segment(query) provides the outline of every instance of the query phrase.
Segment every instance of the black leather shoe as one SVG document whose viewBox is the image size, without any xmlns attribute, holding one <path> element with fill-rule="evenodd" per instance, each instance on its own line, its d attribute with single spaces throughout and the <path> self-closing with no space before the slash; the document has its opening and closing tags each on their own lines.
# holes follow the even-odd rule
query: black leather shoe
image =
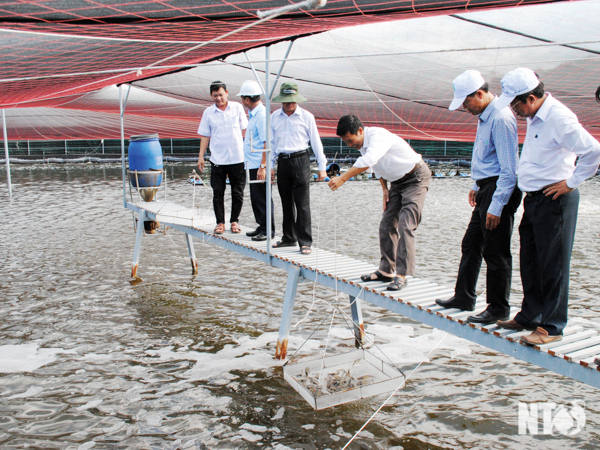
<svg viewBox="0 0 600 450">
<path fill-rule="evenodd" d="M 469 305 L 459 301 L 454 296 L 447 300 L 436 299 L 435 302 L 438 305 L 448 309 L 452 308 L 456 308 L 460 309 L 464 311 L 473 311 L 475 308 L 474 303 L 473 305 Z"/>
<path fill-rule="evenodd" d="M 258 235 L 261 234 L 260 229 L 261 228 L 257 228 L 253 231 L 246 232 L 246 235 L 250 237 L 253 237 Z"/>
<path fill-rule="evenodd" d="M 250 239 L 253 241 L 265 241 L 267 240 L 267 236 L 264 234 L 257 234 Z"/>
<path fill-rule="evenodd" d="M 509 318 L 509 314 L 495 315 L 486 310 L 481 313 L 477 315 L 473 316 L 469 316 L 467 319 L 467 323 L 488 324 L 496 323 L 498 321 L 507 321 Z"/>
</svg>

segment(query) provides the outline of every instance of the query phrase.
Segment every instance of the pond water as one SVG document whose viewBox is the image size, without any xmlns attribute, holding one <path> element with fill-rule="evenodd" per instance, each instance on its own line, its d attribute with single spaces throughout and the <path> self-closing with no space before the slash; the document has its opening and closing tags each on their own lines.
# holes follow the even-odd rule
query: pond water
<svg viewBox="0 0 600 450">
<path fill-rule="evenodd" d="M 2 220 L 0 282 L 0 447 L 58 449 L 175 449 L 342 448 L 386 398 L 375 397 L 316 412 L 283 380 L 281 362 L 273 360 L 287 273 L 228 251 L 195 241 L 200 274 L 192 277 L 184 236 L 175 231 L 143 238 L 138 284 L 131 284 L 129 279 L 135 237 L 131 212 L 123 208 L 120 165 L 87 165 L 12 166 L 13 199 L 8 199 L 4 170 L 0 176 L 0 216 Z M 600 391 L 594 388 L 363 303 L 365 329 L 384 356 L 409 372 L 422 363 L 349 448 L 355 449 L 592 448 L 600 447 Z M 379 258 L 377 228 L 381 212 L 381 191 L 378 181 L 349 182 L 333 194 L 323 182 L 311 185 L 314 240 L 316 246 L 375 263 Z M 418 234 L 418 277 L 453 287 L 460 254 L 460 243 L 470 216 L 467 194 L 472 182 L 466 178 L 433 179 Z M 570 316 L 574 323 L 599 328 L 600 181 L 596 178 L 583 185 L 571 275 Z M 336 300 L 336 292 L 311 283 L 300 284 L 294 316 L 289 349 L 290 355 L 314 332 L 304 349 L 318 357 L 326 342 L 331 355 L 353 349 L 353 341 L 343 319 L 335 315 L 332 325 L 319 326 Z M 518 434 L 518 403 L 553 402 L 570 410 L 575 402 L 584 407 L 587 423 L 575 436 Z M 192 204 L 192 185 L 185 182 L 192 165 L 175 164 L 167 166 L 169 199 L 187 206 Z M 519 306 L 522 296 L 518 260 L 515 256 L 511 303 Z M 196 202 L 202 208 L 211 208 L 210 188 L 197 187 Z M 241 224 L 254 226 L 247 189 Z M 281 225 L 280 202 L 275 188 L 276 224 Z M 518 234 L 515 229 L 512 254 L 518 253 Z M 486 289 L 482 272 L 479 291 Z"/>
</svg>

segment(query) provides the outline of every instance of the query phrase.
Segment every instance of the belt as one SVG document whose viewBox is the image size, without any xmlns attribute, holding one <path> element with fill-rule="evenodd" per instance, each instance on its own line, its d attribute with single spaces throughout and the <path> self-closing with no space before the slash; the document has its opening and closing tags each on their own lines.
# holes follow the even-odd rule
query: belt
<svg viewBox="0 0 600 450">
<path fill-rule="evenodd" d="M 525 193 L 528 197 L 532 197 L 543 193 L 543 189 L 540 190 L 531 192 L 525 192 Z"/>
<path fill-rule="evenodd" d="M 308 155 L 309 151 L 308 149 L 304 150 L 291 153 L 282 153 L 278 154 L 278 158 L 281 159 L 291 159 L 300 157 L 306 155 Z"/>
<path fill-rule="evenodd" d="M 496 182 L 499 178 L 498 176 L 493 176 L 495 177 L 490 177 L 479 180 L 476 180 L 476 183 L 478 187 L 481 187 L 487 184 L 492 182 Z"/>
<path fill-rule="evenodd" d="M 391 184 L 400 183 L 411 177 L 421 166 L 424 163 L 422 162 L 418 162 L 411 171 L 407 173 L 401 178 L 393 182 Z"/>
</svg>

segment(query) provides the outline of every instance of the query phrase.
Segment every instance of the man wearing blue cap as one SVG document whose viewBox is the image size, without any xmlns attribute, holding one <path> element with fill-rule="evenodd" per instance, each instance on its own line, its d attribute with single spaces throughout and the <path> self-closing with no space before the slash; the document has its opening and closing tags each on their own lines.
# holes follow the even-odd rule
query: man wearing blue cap
<svg viewBox="0 0 600 450">
<path fill-rule="evenodd" d="M 469 204 L 474 208 L 469 225 L 462 241 L 462 254 L 455 289 L 455 295 L 447 300 L 436 299 L 437 304 L 446 308 L 456 308 L 467 311 L 474 310 L 477 297 L 476 290 L 477 282 L 483 259 L 487 266 L 486 284 L 487 288 L 486 297 L 488 306 L 482 313 L 468 317 L 467 322 L 485 324 L 508 319 L 510 310 L 509 301 L 512 273 L 512 258 L 510 247 L 514 223 L 514 214 L 521 200 L 521 193 L 516 186 L 516 171 L 518 159 L 518 140 L 516 118 L 507 106 L 501 110 L 494 107 L 497 99 L 489 90 L 488 85 L 477 70 L 468 70 L 454 80 L 454 98 L 448 109 L 455 110 L 461 105 L 474 116 L 478 116 L 478 127 L 472 155 L 472 177 L 474 182 L 468 196 Z"/>
<path fill-rule="evenodd" d="M 600 163 L 600 143 L 583 128 L 573 112 L 545 91 L 544 85 L 532 70 L 525 68 L 518 68 L 505 75 L 502 80 L 502 95 L 495 104 L 500 109 L 510 104 L 515 113 L 527 120 L 527 130 L 518 169 L 518 186 L 526 194 L 523 202 L 524 212 L 519 229 L 521 244 L 520 254 L 521 270 L 524 297 L 520 312 L 512 320 L 496 322 L 500 327 L 519 331 L 525 329 L 535 330 L 529 335 L 521 337 L 522 342 L 531 345 L 539 345 L 560 340 L 567 321 L 570 262 L 575 233 L 579 200 L 578 186 L 587 178 L 595 174 Z"/>
</svg>

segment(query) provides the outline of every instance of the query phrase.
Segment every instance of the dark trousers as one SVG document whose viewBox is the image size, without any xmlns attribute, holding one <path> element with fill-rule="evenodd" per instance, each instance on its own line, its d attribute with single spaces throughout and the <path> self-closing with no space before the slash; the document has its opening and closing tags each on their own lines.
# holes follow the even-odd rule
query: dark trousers
<svg viewBox="0 0 600 450">
<path fill-rule="evenodd" d="M 431 173 L 427 165 L 421 162 L 421 166 L 405 178 L 391 183 L 389 190 L 389 200 L 383 214 L 380 224 L 379 232 L 381 257 L 379 268 L 382 272 L 391 273 L 395 271 L 397 275 L 414 275 L 416 262 L 416 248 L 414 234 L 421 220 L 424 203 L 431 179 Z"/>
<path fill-rule="evenodd" d="M 476 197 L 476 205 L 472 213 L 471 219 L 462 242 L 462 255 L 455 290 L 455 298 L 464 304 L 474 305 L 476 301 L 476 286 L 483 259 L 487 266 L 486 284 L 487 288 L 487 310 L 494 315 L 508 315 L 510 311 L 509 300 L 512 275 L 512 256 L 510 247 L 514 224 L 514 215 L 521 201 L 522 193 L 516 186 L 508 202 L 503 208 L 499 225 L 493 230 L 486 229 L 487 212 L 496 189 L 497 176 L 478 182 L 479 188 Z"/>
<path fill-rule="evenodd" d="M 310 209 L 310 162 L 308 152 L 299 157 L 286 159 L 279 157 L 278 162 L 277 179 L 279 192 L 282 204 L 283 214 L 283 234 L 282 241 L 289 242 L 297 242 L 301 246 L 312 246 L 311 214 Z"/>
<path fill-rule="evenodd" d="M 567 323 L 570 262 L 575 233 L 580 192 L 576 189 L 570 193 L 562 195 L 554 201 L 551 196 L 547 197 L 542 193 L 530 197 L 525 195 L 523 216 L 519 229 L 521 244 L 520 257 L 521 273 L 524 295 L 521 311 L 514 318 L 520 325 L 541 326 L 551 335 L 560 335 Z"/>
<path fill-rule="evenodd" d="M 232 203 L 230 219 L 230 223 L 238 222 L 243 203 L 243 197 L 246 180 L 246 176 L 243 163 L 227 165 L 216 165 L 211 162 L 211 186 L 213 190 L 213 207 L 215 214 L 217 224 L 225 223 L 225 216 L 224 197 L 227 177 L 229 178 L 231 189 Z"/>
<path fill-rule="evenodd" d="M 250 195 L 251 203 L 255 219 L 257 223 L 260 234 L 267 235 L 267 202 L 266 204 L 267 187 L 266 182 L 262 183 L 250 183 Z M 271 199 L 271 212 L 272 216 L 271 221 L 273 235 L 275 232 L 274 209 L 273 201 Z M 257 175 L 258 169 L 249 169 L 250 180 L 252 181 L 257 180 Z M 266 181 L 269 182 L 270 178 Z"/>
</svg>

